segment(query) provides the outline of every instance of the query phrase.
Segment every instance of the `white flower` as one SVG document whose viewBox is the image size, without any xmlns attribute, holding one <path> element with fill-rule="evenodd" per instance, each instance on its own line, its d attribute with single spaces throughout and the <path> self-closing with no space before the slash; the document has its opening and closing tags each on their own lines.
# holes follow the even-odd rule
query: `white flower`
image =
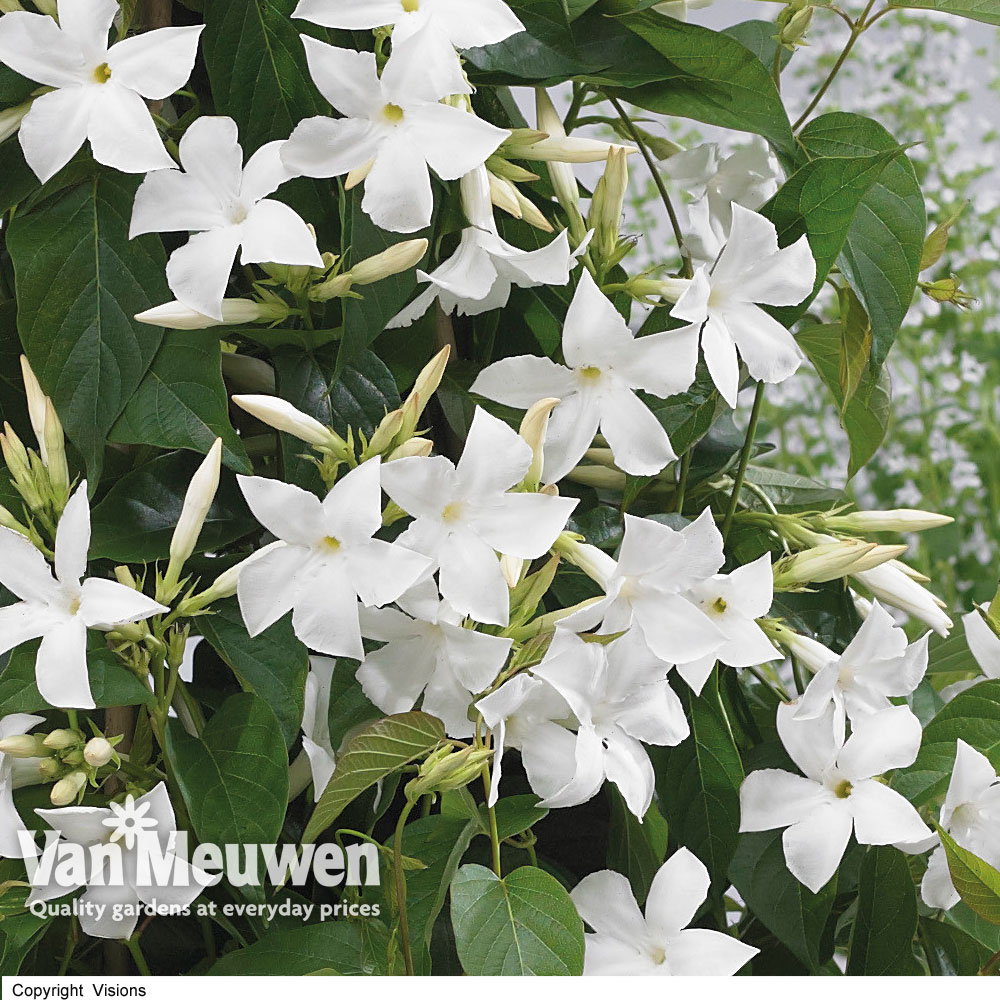
<svg viewBox="0 0 1000 1000">
<path fill-rule="evenodd" d="M 664 2 L 654 4 L 653 9 L 665 15 L 685 22 L 690 11 L 704 8 L 710 6 L 715 0 L 664 0 Z"/>
<path fill-rule="evenodd" d="M 725 637 L 722 645 L 706 656 L 688 663 L 678 663 L 677 670 L 696 693 L 700 693 L 717 660 L 734 667 L 745 667 L 783 658 L 754 619 L 767 615 L 771 607 L 773 579 L 770 554 L 766 553 L 753 562 L 739 567 L 730 574 L 716 574 L 703 582 L 697 583 L 685 594 L 717 627 Z"/>
<path fill-rule="evenodd" d="M 732 976 L 760 951 L 723 932 L 688 927 L 708 895 L 711 880 L 704 864 L 686 848 L 680 848 L 659 869 L 652 881 L 643 914 L 640 910 L 628 879 L 616 871 L 604 870 L 587 875 L 571 892 L 571 898 L 580 916 L 596 933 L 586 933 L 584 975 L 615 975 Z"/>
<path fill-rule="evenodd" d="M 172 252 L 167 267 L 167 282 L 180 303 L 219 322 L 224 320 L 223 299 L 237 251 L 241 249 L 241 264 L 269 262 L 282 264 L 324 267 L 313 235 L 303 220 L 287 205 L 267 197 L 293 176 L 281 163 L 281 141 L 264 144 L 244 165 L 235 122 L 231 118 L 206 116 L 198 118 L 186 131 L 178 147 L 183 170 L 156 170 L 147 176 L 136 194 L 130 229 L 130 237 L 152 232 L 195 232 L 186 245 Z"/>
<path fill-rule="evenodd" d="M 792 875 L 815 893 L 831 879 L 840 863 L 853 830 L 858 843 L 882 845 L 923 840 L 930 833 L 911 804 L 900 794 L 875 778 L 887 771 L 914 763 L 922 737 L 920 723 L 906 706 L 897 706 L 878 713 L 859 717 L 845 743 L 843 724 L 838 724 L 832 703 L 817 719 L 796 720 L 797 704 L 781 704 L 777 711 L 777 730 L 787 753 L 806 777 L 773 768 L 751 772 L 740 789 L 742 833 L 787 827 L 782 837 L 786 864 Z"/>
<path fill-rule="evenodd" d="M 437 300 L 446 314 L 456 312 L 460 315 L 475 315 L 507 305 L 512 287 L 535 287 L 543 285 L 566 285 L 576 257 L 570 250 L 567 231 L 561 232 L 549 245 L 533 251 L 524 251 L 504 241 L 499 235 L 491 207 L 486 167 L 478 167 L 462 178 L 461 185 L 466 216 L 471 225 L 463 230 L 458 248 L 450 258 L 429 274 L 418 270 L 418 278 L 431 284 L 388 323 L 387 329 L 409 326 Z"/>
<path fill-rule="evenodd" d="M 686 390 L 693 380 L 697 361 L 698 329 L 692 326 L 636 338 L 611 302 L 603 295 L 588 272 L 584 271 L 566 316 L 561 346 L 567 365 L 560 365 L 548 358 L 528 355 L 500 360 L 481 371 L 470 390 L 509 406 L 527 408 L 543 397 L 560 398 L 547 428 L 543 479 L 555 483 L 575 467 L 591 445 L 598 429 L 606 438 L 619 468 L 634 475 L 654 475 L 676 457 L 664 427 L 633 390 L 642 389 L 662 398 Z"/>
<path fill-rule="evenodd" d="M 88 628 L 110 629 L 117 625 L 135 622 L 169 610 L 141 593 L 113 581 L 100 578 L 82 579 L 86 572 L 91 530 L 86 481 L 82 483 L 68 502 L 57 527 L 53 573 L 43 556 L 25 537 L 9 529 L 0 527 L 0 582 L 22 600 L 0 610 L 0 652 L 7 651 L 31 639 L 42 638 L 36 661 L 36 684 L 42 697 L 52 706 L 64 708 L 95 708 L 90 688 L 86 654 Z"/>
<path fill-rule="evenodd" d="M 957 743 L 954 767 L 939 822 L 959 845 L 996 868 L 1000 866 L 1000 779 L 988 759 L 959 738 Z M 927 906 L 949 910 L 961 899 L 951 879 L 944 847 L 939 845 L 931 855 L 921 886 L 921 895 Z"/>
<path fill-rule="evenodd" d="M 242 614 L 250 635 L 255 637 L 291 610 L 293 626 L 298 639 L 319 652 L 362 660 L 364 655 L 358 619 L 358 599 L 367 606 L 391 603 L 432 567 L 428 559 L 411 550 L 372 537 L 381 526 L 380 460 L 376 457 L 353 469 L 335 485 L 324 501 L 293 485 L 258 477 L 238 477 L 243 494 L 256 518 L 283 543 L 252 563 L 245 563 L 239 575 L 237 591 Z"/>
<path fill-rule="evenodd" d="M 0 17 L 0 61 L 19 73 L 53 90 L 35 99 L 20 126 L 19 137 L 25 158 L 41 181 L 47 181 L 66 164 L 88 138 L 96 161 L 131 174 L 173 166 L 144 100 L 164 100 L 185 84 L 192 70 L 202 26 L 162 28 L 140 34 L 108 46 L 108 34 L 119 7 L 117 0 L 58 0 L 59 22 L 48 16 L 16 11 Z"/>
<path fill-rule="evenodd" d="M 522 759 L 534 792 L 543 796 L 542 807 L 570 807 L 591 799 L 607 779 L 617 786 L 630 810 L 641 820 L 651 804 L 655 781 L 654 770 L 642 743 L 673 747 L 688 737 L 690 730 L 679 699 L 666 680 L 670 665 L 651 653 L 634 631 L 606 644 L 586 641 L 566 629 L 558 628 L 545 657 L 532 673 L 553 687 L 568 704 L 577 720 L 577 734 L 552 724 L 537 727 L 522 739 Z"/>
<path fill-rule="evenodd" d="M 374 54 L 338 48 L 303 35 L 310 72 L 319 90 L 344 118 L 315 117 L 299 123 L 281 153 L 290 170 L 312 177 L 330 177 L 361 169 L 367 171 L 362 208 L 379 227 L 396 232 L 413 232 L 429 225 L 433 208 L 430 168 L 443 180 L 456 180 L 483 163 L 510 133 L 484 121 L 473 114 L 438 102 L 454 89 L 437 81 L 426 60 L 425 29 L 395 47 L 379 78 Z"/>
<path fill-rule="evenodd" d="M 927 670 L 929 633 L 908 646 L 906 634 L 879 603 L 875 602 L 870 613 L 840 657 L 835 655 L 815 673 L 800 701 L 796 715 L 798 719 L 817 718 L 832 701 L 840 713 L 845 712 L 851 720 L 892 707 L 891 698 L 912 694 Z"/>
<path fill-rule="evenodd" d="M 727 641 L 726 633 L 685 594 L 717 572 L 724 563 L 723 542 L 710 509 L 705 509 L 697 520 L 678 531 L 652 520 L 625 515 L 625 532 L 616 566 L 607 577 L 605 598 L 565 619 L 563 625 L 582 631 L 601 623 L 600 632 L 610 634 L 634 627 L 640 631 L 647 645 L 660 658 L 671 663 L 687 663 L 713 653 Z"/>
<path fill-rule="evenodd" d="M 0 858 L 22 858 L 23 848 L 18 836 L 18 831 L 25 831 L 26 828 L 14 804 L 13 796 L 16 759 L 0 751 Z M 0 718 L 0 741 L 24 734 L 36 725 L 46 720 L 40 716 L 18 713 Z"/>
<path fill-rule="evenodd" d="M 710 374 L 724 399 L 735 408 L 739 385 L 738 350 L 752 377 L 763 382 L 781 382 L 797 370 L 803 357 L 790 332 L 759 305 L 796 305 L 812 292 L 817 270 L 806 236 L 779 250 L 775 226 L 762 216 L 734 203 L 732 224 L 727 243 L 714 266 L 704 265 L 696 273 L 672 309 L 671 316 L 702 325 L 701 344 Z"/>
<path fill-rule="evenodd" d="M 992 679 L 1000 679 L 1000 638 L 995 633 L 979 611 L 975 610 L 963 616 L 964 631 L 967 643 L 974 658 L 985 676 Z"/>
<path fill-rule="evenodd" d="M 477 407 L 461 459 L 456 467 L 444 456 L 400 458 L 385 465 L 382 472 L 384 490 L 404 511 L 416 518 L 399 539 L 405 545 L 432 558 L 440 570 L 440 594 L 458 612 L 483 623 L 506 625 L 509 619 L 509 593 L 496 553 L 532 560 L 548 551 L 579 501 L 542 494 L 507 492 L 521 481 L 532 463 L 531 447 L 503 422 Z"/>
<path fill-rule="evenodd" d="M 410 711 L 423 692 L 422 710 L 442 720 L 450 736 L 459 738 L 473 735 L 474 727 L 469 718 L 469 708 L 475 694 L 484 691 L 496 677 L 506 660 L 513 641 L 462 627 L 462 615 L 439 597 L 436 584 L 430 578 L 419 583 L 396 600 L 399 610 L 388 608 L 361 611 L 361 627 L 363 636 L 386 644 L 368 655 L 358 669 L 357 676 L 368 699 L 387 714 Z"/>
<path fill-rule="evenodd" d="M 83 932 L 96 938 L 127 939 L 134 933 L 141 904 L 183 907 L 191 904 L 213 877 L 189 864 L 173 852 L 172 837 L 176 830 L 176 821 L 165 784 L 161 782 L 137 800 L 129 796 L 124 810 L 113 803 L 113 808 L 79 807 L 34 810 L 67 842 L 87 848 L 102 844 L 107 857 L 98 871 L 88 857 L 86 872 L 73 879 L 79 866 L 56 861 L 54 867 L 56 875 L 62 870 L 74 883 L 61 886 L 43 864 L 29 864 L 32 891 L 27 904 L 58 898 L 81 887 L 90 885 L 80 898 L 79 920 Z M 158 857 L 169 858 L 169 877 L 156 885 L 140 885 L 138 852 L 149 849 L 154 862 Z M 123 879 L 118 885 L 116 866 L 110 860 L 117 845 Z M 122 831 L 123 816 L 129 831 Z"/>
<path fill-rule="evenodd" d="M 461 49 L 495 44 L 525 29 L 503 0 L 301 0 L 292 15 L 326 27 L 351 30 L 370 29 L 386 25 L 394 25 L 392 37 L 394 45 L 403 42 L 428 25 L 434 33 L 444 37 L 451 46 Z"/>
<path fill-rule="evenodd" d="M 901 570 L 895 559 L 870 569 L 850 574 L 853 578 L 860 582 L 882 603 L 899 609 L 923 622 L 940 635 L 947 636 L 953 624 L 936 599 L 929 591 Z"/>
<path fill-rule="evenodd" d="M 336 757 L 329 730 L 329 715 L 332 680 L 337 661 L 328 657 L 312 655 L 306 682 L 304 714 L 302 724 L 302 744 L 310 765 L 314 790 L 314 798 L 318 800 L 327 786 L 336 766 Z"/>
</svg>

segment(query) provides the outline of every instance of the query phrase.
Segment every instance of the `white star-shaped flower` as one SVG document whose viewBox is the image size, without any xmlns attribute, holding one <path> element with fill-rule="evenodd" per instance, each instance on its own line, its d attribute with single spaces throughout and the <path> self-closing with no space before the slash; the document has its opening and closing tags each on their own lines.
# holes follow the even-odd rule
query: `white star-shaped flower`
<svg viewBox="0 0 1000 1000">
<path fill-rule="evenodd" d="M 139 34 L 108 46 L 108 34 L 119 7 L 117 0 L 58 0 L 58 21 L 46 15 L 17 11 L 0 16 L 0 61 L 27 78 L 54 89 L 35 99 L 20 126 L 19 138 L 26 160 L 43 183 L 61 169 L 88 138 L 96 161 L 132 174 L 174 166 L 144 100 L 165 100 L 183 86 L 192 72 L 202 26 L 161 28 Z"/>
<path fill-rule="evenodd" d="M 544 397 L 560 398 L 547 427 L 543 479 L 552 484 L 567 474 L 583 457 L 599 429 L 606 438 L 619 468 L 634 475 L 654 475 L 676 457 L 664 427 L 634 392 L 638 388 L 662 398 L 686 390 L 694 379 L 698 347 L 698 329 L 695 325 L 635 338 L 619 313 L 599 289 L 589 273 L 584 271 L 567 313 L 562 340 L 565 366 L 545 357 L 523 356 L 502 359 L 482 370 L 470 390 L 509 406 L 527 408 Z"/>
<path fill-rule="evenodd" d="M 510 134 L 466 111 L 438 102 L 455 89 L 438 81 L 422 44 L 427 27 L 394 48 L 380 78 L 374 54 L 338 48 L 303 35 L 310 72 L 320 92 L 344 118 L 336 119 L 319 116 L 300 122 L 281 151 L 284 162 L 294 173 L 314 177 L 333 177 L 353 171 L 366 172 L 362 208 L 380 228 L 396 232 L 413 232 L 429 226 L 433 209 L 430 169 L 444 180 L 456 180 L 482 164 Z"/>
<path fill-rule="evenodd" d="M 305 222 L 287 205 L 267 197 L 292 176 L 280 161 L 281 140 L 263 145 L 244 165 L 235 122 L 230 118 L 203 116 L 187 129 L 178 146 L 183 170 L 157 170 L 148 175 L 136 193 L 130 229 L 130 237 L 152 232 L 194 232 L 187 244 L 172 252 L 167 267 L 168 284 L 179 302 L 220 322 L 223 318 L 222 303 L 238 249 L 242 264 L 266 262 L 324 267 L 314 237 Z"/>
<path fill-rule="evenodd" d="M 42 554 L 24 536 L 6 528 L 0 528 L 0 582 L 22 601 L 0 609 L 0 652 L 7 651 L 31 639 L 42 638 L 36 661 L 36 683 L 42 697 L 51 705 L 62 708 L 95 708 L 90 688 L 86 656 L 87 628 L 109 630 L 117 625 L 136 622 L 170 610 L 137 591 L 113 581 L 96 577 L 84 580 L 91 530 L 87 485 L 83 481 L 68 502 L 57 527 L 53 573 Z"/>
<path fill-rule="evenodd" d="M 440 593 L 455 611 L 483 623 L 506 625 L 509 619 L 509 592 L 497 554 L 504 554 L 521 559 L 534 559 L 544 554 L 555 541 L 579 501 L 536 493 L 507 492 L 522 481 L 532 462 L 531 447 L 503 422 L 477 407 L 461 459 L 457 466 L 443 456 L 400 458 L 383 466 L 383 488 L 399 507 L 415 518 L 400 538 L 401 543 L 432 558 L 440 573 Z"/>
<path fill-rule="evenodd" d="M 732 976 L 760 951 L 723 932 L 688 927 L 708 895 L 711 880 L 705 865 L 686 848 L 680 848 L 664 863 L 653 878 L 643 913 L 639 908 L 628 879 L 617 871 L 604 870 L 587 875 L 571 892 L 571 898 L 580 916 L 596 933 L 586 933 L 584 975 L 615 975 Z"/>
</svg>

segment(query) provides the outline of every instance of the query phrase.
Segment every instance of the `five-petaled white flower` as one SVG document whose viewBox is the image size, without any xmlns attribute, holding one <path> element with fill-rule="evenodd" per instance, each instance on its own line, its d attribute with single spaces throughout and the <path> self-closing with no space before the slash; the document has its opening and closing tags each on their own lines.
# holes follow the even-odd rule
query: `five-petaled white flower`
<svg viewBox="0 0 1000 1000">
<path fill-rule="evenodd" d="M 860 844 L 881 845 L 921 841 L 930 833 L 913 806 L 899 793 L 876 779 L 886 771 L 913 764 L 923 735 L 919 721 L 906 706 L 896 706 L 874 714 L 861 716 L 854 722 L 851 736 L 845 742 L 843 721 L 838 719 L 831 703 L 817 719 L 796 720 L 797 704 L 781 704 L 777 711 L 777 730 L 787 753 L 806 777 L 778 769 L 757 770 L 748 775 L 740 788 L 741 832 L 751 832 L 787 827 L 782 838 L 786 865 L 793 876 L 815 893 L 833 877 L 847 847 L 852 831 Z"/>
<path fill-rule="evenodd" d="M 27 831 L 14 803 L 13 794 L 14 788 L 19 786 L 17 765 L 28 763 L 0 752 L 0 858 L 21 858 L 25 850 L 18 835 L 19 831 Z M 0 741 L 25 734 L 36 725 L 45 721 L 44 717 L 28 714 L 16 713 L 0 718 Z"/>
<path fill-rule="evenodd" d="M 43 183 L 61 169 L 88 138 L 96 161 L 132 174 L 174 166 L 143 99 L 164 100 L 185 84 L 193 68 L 202 26 L 158 28 L 109 45 L 108 34 L 119 7 L 117 0 L 58 0 L 58 21 L 46 15 L 15 11 L 0 18 L 0 61 L 30 79 L 54 89 L 35 99 L 20 126 L 19 137 L 26 160 Z"/>
<path fill-rule="evenodd" d="M 840 712 L 845 711 L 852 720 L 892 707 L 890 698 L 908 695 L 914 691 L 927 671 L 929 633 L 908 646 L 905 631 L 897 626 L 886 610 L 876 601 L 854 638 L 839 656 L 831 653 L 831 658 L 812 678 L 800 702 L 796 717 L 801 719 L 818 717 L 832 701 Z"/>
<path fill-rule="evenodd" d="M 700 267 L 671 310 L 671 315 L 687 322 L 702 324 L 701 343 L 708 369 L 720 393 L 729 405 L 735 407 L 739 388 L 738 350 L 752 377 L 762 382 L 779 383 L 797 371 L 803 356 L 790 332 L 759 305 L 789 306 L 800 303 L 813 291 L 817 269 L 805 235 L 789 246 L 779 250 L 775 225 L 759 214 L 734 203 L 732 223 L 726 245 L 715 264 Z"/>
<path fill-rule="evenodd" d="M 178 147 L 183 170 L 156 170 L 147 176 L 136 194 L 130 229 L 131 238 L 149 232 L 196 232 L 185 245 L 172 253 L 167 266 L 167 281 L 177 300 L 192 309 L 221 322 L 223 300 L 237 251 L 241 249 L 242 264 L 263 262 L 324 267 L 313 235 L 303 220 L 287 205 L 267 197 L 292 176 L 280 159 L 281 140 L 265 144 L 244 165 L 235 122 L 230 118 L 205 116 L 196 120 L 186 131 Z"/>
<path fill-rule="evenodd" d="M 383 466 L 383 488 L 397 505 L 416 519 L 399 538 L 405 545 L 432 558 L 440 570 L 440 594 L 456 611 L 483 623 L 506 625 L 509 619 L 509 591 L 497 556 L 498 552 L 522 559 L 534 559 L 548 551 L 579 501 L 536 493 L 506 492 L 521 482 L 532 462 L 531 447 L 503 422 L 477 407 L 461 459 L 456 467 L 444 456 L 400 458 Z"/>
<path fill-rule="evenodd" d="M 694 521 L 679 531 L 649 519 L 625 515 L 625 531 L 617 562 L 602 582 L 606 597 L 564 619 L 564 626 L 583 631 L 601 624 L 600 633 L 610 634 L 632 628 L 638 628 L 650 650 L 669 663 L 688 663 L 715 652 L 727 641 L 726 632 L 687 595 L 692 587 L 717 573 L 724 563 L 723 541 L 709 508 Z"/>
<path fill-rule="evenodd" d="M 361 610 L 361 626 L 364 637 L 386 643 L 381 648 L 367 655 L 356 673 L 365 694 L 373 704 L 389 714 L 409 711 L 423 692 L 422 710 L 441 719 L 451 737 L 465 737 L 473 735 L 474 727 L 468 716 L 472 696 L 485 690 L 503 667 L 513 640 L 463 628 L 461 615 L 439 597 L 437 586 L 431 578 L 421 582 L 395 600 L 401 611 L 390 608 Z"/>
<path fill-rule="evenodd" d="M 431 284 L 387 324 L 388 329 L 408 326 L 418 319 L 437 300 L 445 313 L 456 312 L 460 315 L 475 315 L 507 305 L 512 287 L 535 287 L 543 285 L 567 285 L 576 255 L 570 251 L 567 230 L 562 232 L 546 246 L 532 251 L 522 250 L 504 241 L 499 235 L 491 207 L 486 167 L 478 167 L 462 178 L 461 183 L 465 213 L 470 225 L 463 230 L 458 247 L 452 256 L 430 274 L 417 270 L 418 278 Z"/>
<path fill-rule="evenodd" d="M 0 652 L 5 652 L 31 639 L 42 638 L 36 661 L 36 684 L 42 697 L 51 705 L 62 708 L 95 708 L 89 681 L 86 652 L 88 627 L 109 630 L 117 625 L 135 622 L 170 610 L 133 589 L 104 578 L 84 578 L 91 532 L 87 485 L 84 480 L 68 502 L 57 527 L 53 573 L 42 554 L 24 536 L 6 528 L 0 528 L 0 582 L 22 601 L 0 609 Z"/>
<path fill-rule="evenodd" d="M 617 786 L 630 810 L 641 820 L 651 804 L 655 781 L 652 765 L 642 743 L 672 747 L 685 739 L 690 731 L 680 700 L 666 679 L 670 666 L 652 653 L 634 630 L 608 644 L 586 641 L 568 630 L 558 628 L 544 659 L 532 672 L 560 694 L 576 718 L 576 733 L 555 724 L 540 725 L 522 739 L 522 756 L 532 787 L 546 807 L 569 807 L 585 802 L 598 792 L 606 778 Z"/>
<path fill-rule="evenodd" d="M 584 975 L 686 976 L 733 975 L 760 951 L 723 932 L 688 926 L 708 896 L 710 877 L 704 864 L 686 848 L 680 848 L 661 867 L 653 878 L 643 913 L 639 907 L 628 879 L 617 871 L 605 870 L 587 875 L 571 892 L 571 898 L 580 916 L 596 933 L 586 933 Z"/>
<path fill-rule="evenodd" d="M 555 483 L 579 463 L 599 429 L 608 442 L 620 470 L 636 475 L 654 475 L 676 457 L 664 427 L 633 390 L 642 389 L 662 398 L 686 390 L 694 379 L 698 347 L 698 327 L 692 326 L 636 338 L 611 302 L 604 296 L 588 272 L 584 271 L 567 313 L 562 340 L 565 367 L 546 357 L 524 356 L 503 359 L 482 370 L 470 390 L 509 406 L 526 408 L 544 397 L 560 398 L 547 427 L 543 479 Z"/>
<path fill-rule="evenodd" d="M 460 109 L 438 102 L 454 90 L 439 83 L 429 69 L 422 40 L 426 27 L 406 41 L 396 46 L 379 78 L 374 54 L 338 48 L 303 35 L 310 72 L 320 92 L 345 118 L 314 117 L 299 123 L 281 152 L 285 164 L 295 173 L 315 177 L 331 177 L 354 171 L 367 172 L 362 208 L 379 227 L 396 232 L 413 232 L 429 225 L 433 209 L 430 168 L 443 180 L 456 180 L 483 163 L 510 133 Z"/>
<path fill-rule="evenodd" d="M 253 515 L 283 543 L 241 570 L 238 582 L 238 597 L 245 624 L 254 637 L 291 611 L 295 633 L 307 646 L 321 653 L 364 659 L 358 616 L 358 599 L 367 606 L 391 603 L 432 567 L 429 559 L 405 547 L 372 538 L 382 524 L 379 457 L 364 462 L 338 481 L 324 501 L 293 485 L 261 477 L 238 477 L 241 488 Z"/>
<path fill-rule="evenodd" d="M 59 862 L 46 863 L 45 855 L 28 863 L 32 888 L 27 904 L 58 898 L 81 887 L 89 886 L 80 898 L 80 928 L 93 938 L 128 939 L 134 931 L 142 905 L 188 907 L 205 887 L 218 878 L 192 866 L 174 852 L 175 817 L 164 782 L 136 800 L 129 799 L 126 808 L 73 807 L 35 810 L 63 839 L 59 842 L 91 849 L 101 844 L 103 851 L 82 853 L 83 866 Z M 138 852 L 150 851 L 150 869 L 167 873 L 151 885 L 139 877 Z M 130 817 L 131 835 L 117 837 L 124 813 Z M 165 863 L 154 868 L 161 857 Z"/>
<path fill-rule="evenodd" d="M 302 743 L 309 762 L 314 787 L 314 798 L 318 801 L 333 774 L 336 764 L 336 754 L 331 742 L 329 727 L 329 714 L 333 675 L 337 664 L 336 660 L 328 657 L 313 655 L 310 659 L 310 665 L 305 688 L 304 714 L 302 724 Z"/>
</svg>

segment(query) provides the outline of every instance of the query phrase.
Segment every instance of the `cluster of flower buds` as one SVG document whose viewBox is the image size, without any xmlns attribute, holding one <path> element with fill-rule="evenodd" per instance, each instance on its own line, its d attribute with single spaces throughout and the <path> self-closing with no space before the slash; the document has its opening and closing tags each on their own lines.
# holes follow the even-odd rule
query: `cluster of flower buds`
<svg viewBox="0 0 1000 1000">
<path fill-rule="evenodd" d="M 457 747 L 450 743 L 430 753 L 420 766 L 416 777 L 405 786 L 404 793 L 409 802 L 414 802 L 426 795 L 432 795 L 463 788 L 481 776 L 493 754 L 491 749 L 472 746 Z"/>
<path fill-rule="evenodd" d="M 342 270 L 343 258 L 337 258 L 325 279 L 309 289 L 308 296 L 311 301 L 322 302 L 345 297 L 362 298 L 353 288 L 372 284 L 415 267 L 426 256 L 428 241 L 422 238 L 398 243 L 384 251 L 360 262 L 346 272 Z"/>
<path fill-rule="evenodd" d="M 798 46 L 809 44 L 804 39 L 812 20 L 813 8 L 806 0 L 792 0 L 779 14 L 775 25 L 777 29 L 775 40 L 785 49 L 792 52 Z"/>
<path fill-rule="evenodd" d="M 974 296 L 962 291 L 960 280 L 955 274 L 932 282 L 918 282 L 918 288 L 926 295 L 938 303 L 950 303 L 960 308 L 968 308 L 976 301 Z"/>
<path fill-rule="evenodd" d="M 3 432 L 0 436 L 0 447 L 11 481 L 23 500 L 31 519 L 37 519 L 53 537 L 60 516 L 68 501 L 72 487 L 66 454 L 63 428 L 51 399 L 44 394 L 26 357 L 21 357 L 21 365 L 30 419 L 39 450 L 27 449 L 10 424 L 5 422 Z M 41 540 L 33 524 L 24 525 L 9 511 L 0 506 L 0 524 L 25 535 L 41 548 Z"/>
<path fill-rule="evenodd" d="M 50 800 L 53 806 L 64 807 L 80 801 L 87 786 L 96 787 L 121 766 L 121 759 L 115 748 L 123 736 L 108 738 L 94 728 L 95 735 L 89 739 L 78 728 L 55 729 L 47 734 L 26 734 L 10 736 L 0 742 L 0 753 L 28 765 L 23 783 L 51 783 Z"/>
<path fill-rule="evenodd" d="M 626 147 L 614 146 L 609 153 L 604 173 L 595 187 L 588 215 L 588 225 L 594 234 L 590 247 L 592 260 L 597 264 L 599 282 L 613 268 L 618 265 L 635 246 L 635 241 L 620 238 L 620 229 L 628 180 Z"/>
</svg>

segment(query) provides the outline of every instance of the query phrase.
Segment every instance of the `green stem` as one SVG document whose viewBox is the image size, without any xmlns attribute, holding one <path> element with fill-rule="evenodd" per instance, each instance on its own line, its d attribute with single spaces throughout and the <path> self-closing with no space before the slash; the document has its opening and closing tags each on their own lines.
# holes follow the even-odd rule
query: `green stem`
<svg viewBox="0 0 1000 1000">
<path fill-rule="evenodd" d="M 140 947 L 138 935 L 134 935 L 125 942 L 131 954 L 137 968 L 142 976 L 150 976 L 152 975 L 148 965 L 143 955 Z"/>
<path fill-rule="evenodd" d="M 414 976 L 414 968 L 408 929 L 405 876 L 402 865 L 402 838 L 403 828 L 416 802 L 407 800 L 401 812 L 396 825 L 393 842 L 393 859 L 394 877 L 399 915 L 399 923 L 405 969 L 408 976 Z"/>
<path fill-rule="evenodd" d="M 682 456 L 680 470 L 680 474 L 677 489 L 675 511 L 679 514 L 683 513 L 683 509 L 687 485 L 688 476 L 692 460 L 693 448 L 689 448 L 689 450 Z"/>
<path fill-rule="evenodd" d="M 662 177 L 656 165 L 655 159 L 621 104 L 617 99 L 609 97 L 609 100 L 627 132 L 640 151 L 650 171 L 652 178 L 668 215 L 682 261 L 682 277 L 692 278 L 693 270 L 690 258 L 684 248 L 684 240 L 679 220 Z"/>
<path fill-rule="evenodd" d="M 780 92 L 781 65 L 783 50 L 782 44 L 778 44 L 775 49 L 775 53 L 772 65 L 771 75 L 776 88 Z"/>
<path fill-rule="evenodd" d="M 752 449 L 764 397 L 764 382 L 758 382 L 747 431 L 731 493 L 729 506 L 722 529 L 722 533 L 724 544 L 727 539 L 737 507 Z"/>
<path fill-rule="evenodd" d="M 72 709 L 68 709 L 66 714 L 70 728 L 75 730 L 79 729 L 78 720 L 78 714 L 76 710 Z"/>
<path fill-rule="evenodd" d="M 492 805 L 487 807 L 491 847 L 492 867 L 498 878 L 503 878 L 502 873 L 500 855 L 500 844 L 495 809 Z M 484 767 L 482 771 L 482 778 L 485 791 L 488 801 L 491 791 L 491 783 L 492 779 L 488 768 Z"/>
</svg>

